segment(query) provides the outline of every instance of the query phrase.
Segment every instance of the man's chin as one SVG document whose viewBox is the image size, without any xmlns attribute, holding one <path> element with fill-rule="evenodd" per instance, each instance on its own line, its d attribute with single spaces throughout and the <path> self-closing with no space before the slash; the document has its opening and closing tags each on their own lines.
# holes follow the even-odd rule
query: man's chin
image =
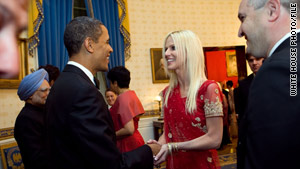
<svg viewBox="0 0 300 169">
<path fill-rule="evenodd" d="M 108 67 L 109 66 L 98 69 L 97 73 L 98 72 L 107 72 L 108 71 Z"/>
</svg>

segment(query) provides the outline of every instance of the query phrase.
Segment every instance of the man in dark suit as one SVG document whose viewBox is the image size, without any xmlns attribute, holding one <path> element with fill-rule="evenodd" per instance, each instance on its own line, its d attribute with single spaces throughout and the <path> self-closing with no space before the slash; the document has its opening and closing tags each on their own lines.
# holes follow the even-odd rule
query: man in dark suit
<svg viewBox="0 0 300 169">
<path fill-rule="evenodd" d="M 108 71 L 108 66 L 110 53 L 114 51 L 109 44 L 109 36 L 108 31 L 104 25 L 98 20 L 87 17 L 77 17 L 70 22 L 66 27 L 64 35 L 64 43 L 70 56 L 70 60 L 57 80 L 56 80 L 48 97 L 46 105 L 47 114 L 46 118 L 47 136 L 47 144 L 48 156 L 50 163 L 50 168 L 63 169 L 88 169 L 102 168 L 106 169 L 153 168 L 153 156 L 160 148 L 158 144 L 145 145 L 137 149 L 127 153 L 121 154 L 116 146 L 116 137 L 111 117 L 103 97 L 96 87 L 93 78 L 97 71 Z"/>
<path fill-rule="evenodd" d="M 47 160 L 45 142 L 45 137 L 44 108 L 46 100 L 50 90 L 49 79 L 48 74 L 45 69 L 40 69 L 26 76 L 21 82 L 18 88 L 18 92 L 17 93 L 21 101 L 22 99 L 26 103 L 17 117 L 15 124 L 14 131 L 14 136 L 19 146 L 23 162 L 25 168 L 32 169 L 41 169 L 47 167 Z"/>
<path fill-rule="evenodd" d="M 253 73 L 248 76 L 244 79 L 239 82 L 239 86 L 234 91 L 235 96 L 234 97 L 235 103 L 236 113 L 238 116 L 238 124 L 243 116 L 246 110 L 248 99 L 249 89 L 254 77 L 256 77 L 255 76 L 259 69 L 262 65 L 264 58 L 265 57 L 256 57 L 249 55 L 251 54 L 246 54 L 246 59 L 250 68 Z"/>
<path fill-rule="evenodd" d="M 300 67 L 295 57 L 300 56 L 300 50 L 299 29 L 299 24 L 300 4 L 299 0 L 242 0 L 240 5 L 238 17 L 241 21 L 241 25 L 239 29 L 239 37 L 245 36 L 247 43 L 247 52 L 255 56 L 266 56 L 267 58 L 254 79 L 250 88 L 247 111 L 242 120 L 243 127 L 242 128 L 239 145 L 244 151 L 243 165 L 239 168 L 252 169 L 293 169 L 299 167 L 300 137 L 299 131 L 300 129 L 300 95 L 297 95 L 299 80 L 298 81 Z"/>
<path fill-rule="evenodd" d="M 244 79 L 239 82 L 239 87 L 234 90 L 234 94 L 235 94 L 234 98 L 235 102 L 236 113 L 238 116 L 237 121 L 238 119 L 238 131 L 240 132 L 243 131 L 240 127 L 241 124 L 240 123 L 245 113 L 248 101 L 248 97 L 249 91 L 250 86 L 256 74 L 262 65 L 264 58 L 265 57 L 257 57 L 257 58 L 249 54 L 246 54 L 246 59 L 248 62 L 248 64 L 253 73 Z M 237 160 L 238 166 L 241 165 L 241 161 L 243 160 L 239 160 L 244 157 L 242 156 L 244 153 L 239 151 L 241 150 L 239 144 L 237 146 Z M 243 134 L 238 133 L 238 137 L 239 137 Z M 238 138 L 238 143 L 240 139 L 241 138 Z"/>
</svg>

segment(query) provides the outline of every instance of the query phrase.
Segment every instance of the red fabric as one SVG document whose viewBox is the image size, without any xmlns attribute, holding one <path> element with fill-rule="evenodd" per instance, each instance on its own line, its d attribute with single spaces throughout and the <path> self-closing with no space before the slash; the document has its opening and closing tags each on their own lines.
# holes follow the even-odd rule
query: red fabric
<svg viewBox="0 0 300 169">
<path fill-rule="evenodd" d="M 135 117 L 133 118 L 134 122 L 135 130 L 133 134 L 133 135 L 117 140 L 117 146 L 122 153 L 130 151 L 135 149 L 139 147 L 144 145 L 145 144 L 143 138 L 140 133 L 137 129 L 138 129 L 138 124 L 139 118 L 137 117 Z"/>
<path fill-rule="evenodd" d="M 140 101 L 136 95 L 134 91 L 128 91 L 119 95 L 116 100 L 113 106 L 111 107 L 110 112 L 114 123 L 115 131 L 117 131 L 125 127 L 123 126 L 129 122 L 129 121 L 133 119 L 134 123 L 134 127 L 135 129 L 133 135 L 117 140 L 117 146 L 121 152 L 127 152 L 137 148 L 143 145 L 144 145 L 144 141 L 141 135 L 138 130 L 138 123 L 139 119 L 137 116 L 144 113 L 144 110 Z"/>
<path fill-rule="evenodd" d="M 206 90 L 208 85 L 215 82 L 207 80 L 201 87 L 198 92 L 197 101 L 197 111 L 192 114 L 186 113 L 185 108 L 186 98 L 181 98 L 179 85 L 170 93 L 168 101 L 168 106 L 164 108 L 164 126 L 166 142 L 181 142 L 191 140 L 199 137 L 207 133 L 206 123 L 206 119 L 204 109 L 204 99 L 201 99 L 202 96 L 206 94 Z M 183 151 L 175 152 L 167 157 L 167 169 L 181 169 L 185 168 L 192 169 L 220 169 L 220 167 L 217 152 L 214 148 L 209 150 L 197 151 Z M 220 93 L 219 87 L 217 87 L 219 100 L 222 101 Z M 165 88 L 164 95 L 165 95 L 166 90 Z"/>
<path fill-rule="evenodd" d="M 225 81 L 232 80 L 234 84 L 234 88 L 236 86 L 238 79 L 238 77 L 236 76 L 232 77 L 228 77 L 227 75 L 226 58 L 226 52 L 231 51 L 233 50 L 225 50 L 223 51 L 213 51 L 205 52 L 206 66 L 208 79 L 218 81 Z"/>
</svg>

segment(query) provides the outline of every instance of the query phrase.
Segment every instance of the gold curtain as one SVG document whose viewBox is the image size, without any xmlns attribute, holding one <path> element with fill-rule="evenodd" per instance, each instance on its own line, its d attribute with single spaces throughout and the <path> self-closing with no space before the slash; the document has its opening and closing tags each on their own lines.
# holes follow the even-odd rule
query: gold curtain
<svg viewBox="0 0 300 169">
<path fill-rule="evenodd" d="M 29 4 L 28 13 L 28 30 L 29 48 L 29 53 L 32 57 L 33 56 L 33 52 L 34 50 L 37 46 L 39 42 L 38 35 L 39 29 L 44 19 L 44 17 L 42 5 L 42 0 L 30 0 Z"/>
<path fill-rule="evenodd" d="M 117 0 L 119 12 L 120 26 L 120 30 L 124 38 L 124 49 L 125 61 L 127 61 L 130 57 L 131 55 L 130 50 L 131 42 L 130 37 L 129 20 L 127 4 L 127 0 Z"/>
</svg>

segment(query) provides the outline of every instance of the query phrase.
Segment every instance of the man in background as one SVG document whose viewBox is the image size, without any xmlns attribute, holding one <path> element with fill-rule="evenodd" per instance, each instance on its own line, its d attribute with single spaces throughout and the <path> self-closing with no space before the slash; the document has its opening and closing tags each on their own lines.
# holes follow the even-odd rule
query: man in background
<svg viewBox="0 0 300 169">
<path fill-rule="evenodd" d="M 240 81 L 239 82 L 239 87 L 234 90 L 234 96 L 236 112 L 238 119 L 238 124 L 243 116 L 246 110 L 248 99 L 249 89 L 252 82 L 255 76 L 259 69 L 262 65 L 264 58 L 264 57 L 256 57 L 249 55 L 251 54 L 246 54 L 246 59 L 250 68 L 253 73 L 248 76 L 244 79 Z"/>
<path fill-rule="evenodd" d="M 45 138 L 44 107 L 45 103 L 50 90 L 48 74 L 44 69 L 41 69 L 26 76 L 21 82 L 18 89 L 18 95 L 21 101 L 25 101 L 25 105 L 17 117 L 15 124 L 14 132 L 14 136 L 19 146 L 22 158 L 25 168 L 32 169 L 41 169 L 47 167 L 47 161 L 45 143 Z"/>
<path fill-rule="evenodd" d="M 299 21 L 300 13 L 300 5 L 299 0 L 242 0 L 239 9 L 238 16 L 241 22 L 238 34 L 239 38 L 244 36 L 247 41 L 247 53 L 256 56 L 267 56 L 267 57 L 254 79 L 250 88 L 248 100 L 248 107 L 241 122 L 241 126 L 239 146 L 244 154 L 241 154 L 239 169 L 280 169 L 284 168 L 289 169 L 299 166 L 300 138 L 299 132 L 300 128 L 300 96 L 297 92 L 298 88 L 300 67 L 295 57 L 300 55 Z"/>
<path fill-rule="evenodd" d="M 18 77 L 19 69 L 20 68 L 19 61 L 20 57 L 17 42 L 17 38 L 19 34 L 27 27 L 27 16 L 28 0 L 0 0 L 0 16 L 1 20 L 0 35 L 0 47 L 1 45 L 0 54 L 0 78 L 14 78 Z"/>
<path fill-rule="evenodd" d="M 40 66 L 39 69 L 41 69 L 42 68 L 46 70 L 49 76 L 49 82 L 50 86 L 54 86 L 53 85 L 55 81 L 58 77 L 60 73 L 59 68 L 55 66 L 48 64 L 44 66 Z"/>
<path fill-rule="evenodd" d="M 239 87 L 234 90 L 235 98 L 235 105 L 238 123 L 238 132 L 239 130 L 238 138 L 238 142 L 239 142 L 240 139 L 241 141 L 240 136 L 243 135 L 239 132 L 244 131 L 240 128 L 240 126 L 244 126 L 240 124 L 241 120 L 243 117 L 245 113 L 248 101 L 248 97 L 250 86 L 256 74 L 262 65 L 264 58 L 265 57 L 257 57 L 257 58 L 249 54 L 246 54 L 246 59 L 248 62 L 248 64 L 253 73 L 244 79 L 239 82 Z M 245 154 L 242 152 L 240 152 L 240 148 L 239 144 L 237 146 L 237 159 L 238 164 L 236 165 L 240 165 L 241 160 L 238 159 L 243 158 L 239 155 L 241 154 Z"/>
<path fill-rule="evenodd" d="M 114 51 L 109 44 L 109 36 L 107 28 L 98 20 L 87 17 L 77 17 L 70 22 L 66 27 L 64 34 L 64 43 L 67 49 L 69 56 L 69 61 L 63 71 L 55 82 L 52 88 L 46 104 L 47 149 L 49 154 L 50 168 L 63 169 L 74 169 L 100 168 L 107 169 L 127 169 L 131 168 L 135 169 L 142 168 L 148 169 L 153 168 L 153 155 L 159 151 L 160 147 L 158 144 L 144 145 L 139 148 L 129 152 L 121 154 L 116 145 L 116 137 L 113 122 L 103 97 L 96 87 L 94 81 L 94 75 L 99 71 L 107 71 L 110 54 Z"/>
</svg>

